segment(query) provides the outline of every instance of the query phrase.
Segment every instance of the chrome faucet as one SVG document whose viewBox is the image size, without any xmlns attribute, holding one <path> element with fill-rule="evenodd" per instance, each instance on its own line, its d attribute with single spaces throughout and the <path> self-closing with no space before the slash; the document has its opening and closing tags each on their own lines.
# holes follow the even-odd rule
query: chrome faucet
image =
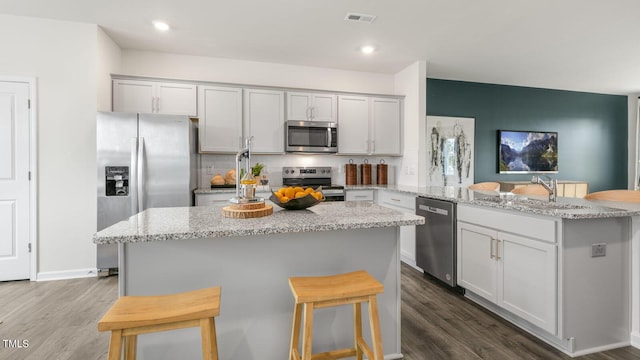
<svg viewBox="0 0 640 360">
<path fill-rule="evenodd" d="M 539 184 L 543 186 L 549 193 L 549 201 L 554 203 L 557 199 L 557 186 L 558 188 L 557 180 L 545 175 L 539 176 L 533 176 L 531 180 L 532 183 Z M 540 178 L 543 177 L 548 181 L 546 181 Z"/>
</svg>

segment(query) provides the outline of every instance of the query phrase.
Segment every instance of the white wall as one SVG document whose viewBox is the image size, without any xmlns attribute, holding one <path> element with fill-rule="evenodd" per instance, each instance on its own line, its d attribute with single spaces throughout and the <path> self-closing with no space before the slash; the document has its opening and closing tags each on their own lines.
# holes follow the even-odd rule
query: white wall
<svg viewBox="0 0 640 360">
<path fill-rule="evenodd" d="M 638 163 L 638 154 L 636 152 L 637 141 L 636 136 L 637 129 L 636 128 L 637 124 L 638 104 L 640 93 L 632 94 L 628 96 L 628 189 L 634 189 L 637 184 L 638 180 L 636 177 L 636 163 Z M 638 175 L 640 177 L 640 171 Z"/>
<path fill-rule="evenodd" d="M 104 32 L 102 28 L 97 27 L 97 63 L 96 68 L 97 90 L 97 111 L 111 111 L 111 74 L 121 72 L 122 55 L 121 50 L 117 44 Z"/>
<path fill-rule="evenodd" d="M 351 71 L 323 68 L 227 59 L 214 58 L 132 50 L 122 50 L 122 74 L 129 75 L 172 78 L 177 79 L 233 83 L 268 86 L 273 86 L 356 92 L 387 94 L 392 94 L 394 89 L 393 76 L 385 74 Z"/>
<path fill-rule="evenodd" d="M 73 270 L 79 273 L 95 267 L 95 246 L 90 239 L 96 228 L 95 125 L 96 97 L 96 25 L 0 15 L 0 42 L 3 54 L 0 58 L 0 71 L 5 75 L 37 78 L 38 94 L 38 180 L 38 274 L 47 273 L 53 276 L 58 272 Z"/>
<path fill-rule="evenodd" d="M 404 147 L 403 156 L 397 176 L 398 178 L 398 184 L 412 186 L 425 186 L 426 182 L 426 163 L 425 140 L 426 94 L 426 72 L 427 68 L 426 61 L 421 60 L 414 63 L 396 74 L 394 78 L 395 94 L 405 94 L 404 107 Z"/>
</svg>

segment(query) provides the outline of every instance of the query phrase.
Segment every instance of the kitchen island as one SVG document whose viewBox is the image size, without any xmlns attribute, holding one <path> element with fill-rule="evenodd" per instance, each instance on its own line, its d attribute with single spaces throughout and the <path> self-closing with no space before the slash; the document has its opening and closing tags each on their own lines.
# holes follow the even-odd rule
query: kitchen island
<svg viewBox="0 0 640 360">
<path fill-rule="evenodd" d="M 221 205 L 202 207 L 149 209 L 97 233 L 94 237 L 95 244 L 118 243 L 120 253 L 120 295 L 159 295 L 215 286 L 222 286 L 221 312 L 216 321 L 220 359 L 255 359 L 280 360 L 287 358 L 294 300 L 287 283 L 290 276 L 311 276 L 341 273 L 362 269 L 367 271 L 385 286 L 385 292 L 377 297 L 385 358 L 390 359 L 401 358 L 400 343 L 400 268 L 398 235 L 400 226 L 424 224 L 424 218 L 391 210 L 369 203 L 334 202 L 319 204 L 306 210 L 289 211 L 276 208 L 271 216 L 254 219 L 232 219 L 221 217 Z M 184 329 L 176 331 L 141 336 L 138 341 L 138 359 L 175 359 L 200 358 L 199 329 Z M 318 310 L 314 320 L 314 353 L 352 345 L 352 313 L 351 306 Z"/>
</svg>

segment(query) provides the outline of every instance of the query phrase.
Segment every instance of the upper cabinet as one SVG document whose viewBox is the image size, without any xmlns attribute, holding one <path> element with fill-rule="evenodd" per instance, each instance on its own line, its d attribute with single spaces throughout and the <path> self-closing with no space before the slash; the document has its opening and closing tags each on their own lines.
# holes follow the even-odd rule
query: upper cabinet
<svg viewBox="0 0 640 360">
<path fill-rule="evenodd" d="M 200 86 L 198 95 L 199 111 L 199 144 L 201 152 L 213 152 L 234 153 L 238 151 L 243 147 L 242 130 L 242 122 L 243 118 L 242 109 L 242 88 L 210 86 Z"/>
<path fill-rule="evenodd" d="M 183 115 L 197 117 L 197 86 L 194 84 L 187 84 L 168 82 L 161 82 L 137 80 L 113 79 L 113 111 L 122 112 L 132 112 Z"/>
<path fill-rule="evenodd" d="M 338 150 L 340 154 L 387 155 L 401 155 L 401 103 L 399 99 L 358 96 L 338 96 L 339 122 Z"/>
<path fill-rule="evenodd" d="M 252 153 L 284 153 L 284 148 L 285 117 L 284 110 L 284 92 L 271 90 L 257 89 L 244 89 L 244 139 L 253 136 L 252 145 Z"/>
<path fill-rule="evenodd" d="M 272 154 L 284 153 L 284 92 L 264 89 L 245 89 L 233 87 L 199 86 L 199 130 L 200 152 L 223 153 L 235 153 L 244 147 L 246 139 L 253 136 L 252 147 L 252 153 Z"/>
<path fill-rule="evenodd" d="M 287 92 L 287 120 L 313 121 L 337 122 L 337 106 L 336 95 L 332 94 L 297 92 Z"/>
</svg>

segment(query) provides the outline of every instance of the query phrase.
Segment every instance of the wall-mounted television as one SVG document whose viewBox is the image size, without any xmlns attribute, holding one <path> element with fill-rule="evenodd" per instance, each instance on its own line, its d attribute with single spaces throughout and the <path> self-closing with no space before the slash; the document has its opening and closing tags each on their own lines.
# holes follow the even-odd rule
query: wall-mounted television
<svg viewBox="0 0 640 360">
<path fill-rule="evenodd" d="M 557 132 L 526 131 L 498 130 L 498 153 L 499 173 L 504 174 L 533 173 L 558 173 L 558 136 Z"/>
</svg>

